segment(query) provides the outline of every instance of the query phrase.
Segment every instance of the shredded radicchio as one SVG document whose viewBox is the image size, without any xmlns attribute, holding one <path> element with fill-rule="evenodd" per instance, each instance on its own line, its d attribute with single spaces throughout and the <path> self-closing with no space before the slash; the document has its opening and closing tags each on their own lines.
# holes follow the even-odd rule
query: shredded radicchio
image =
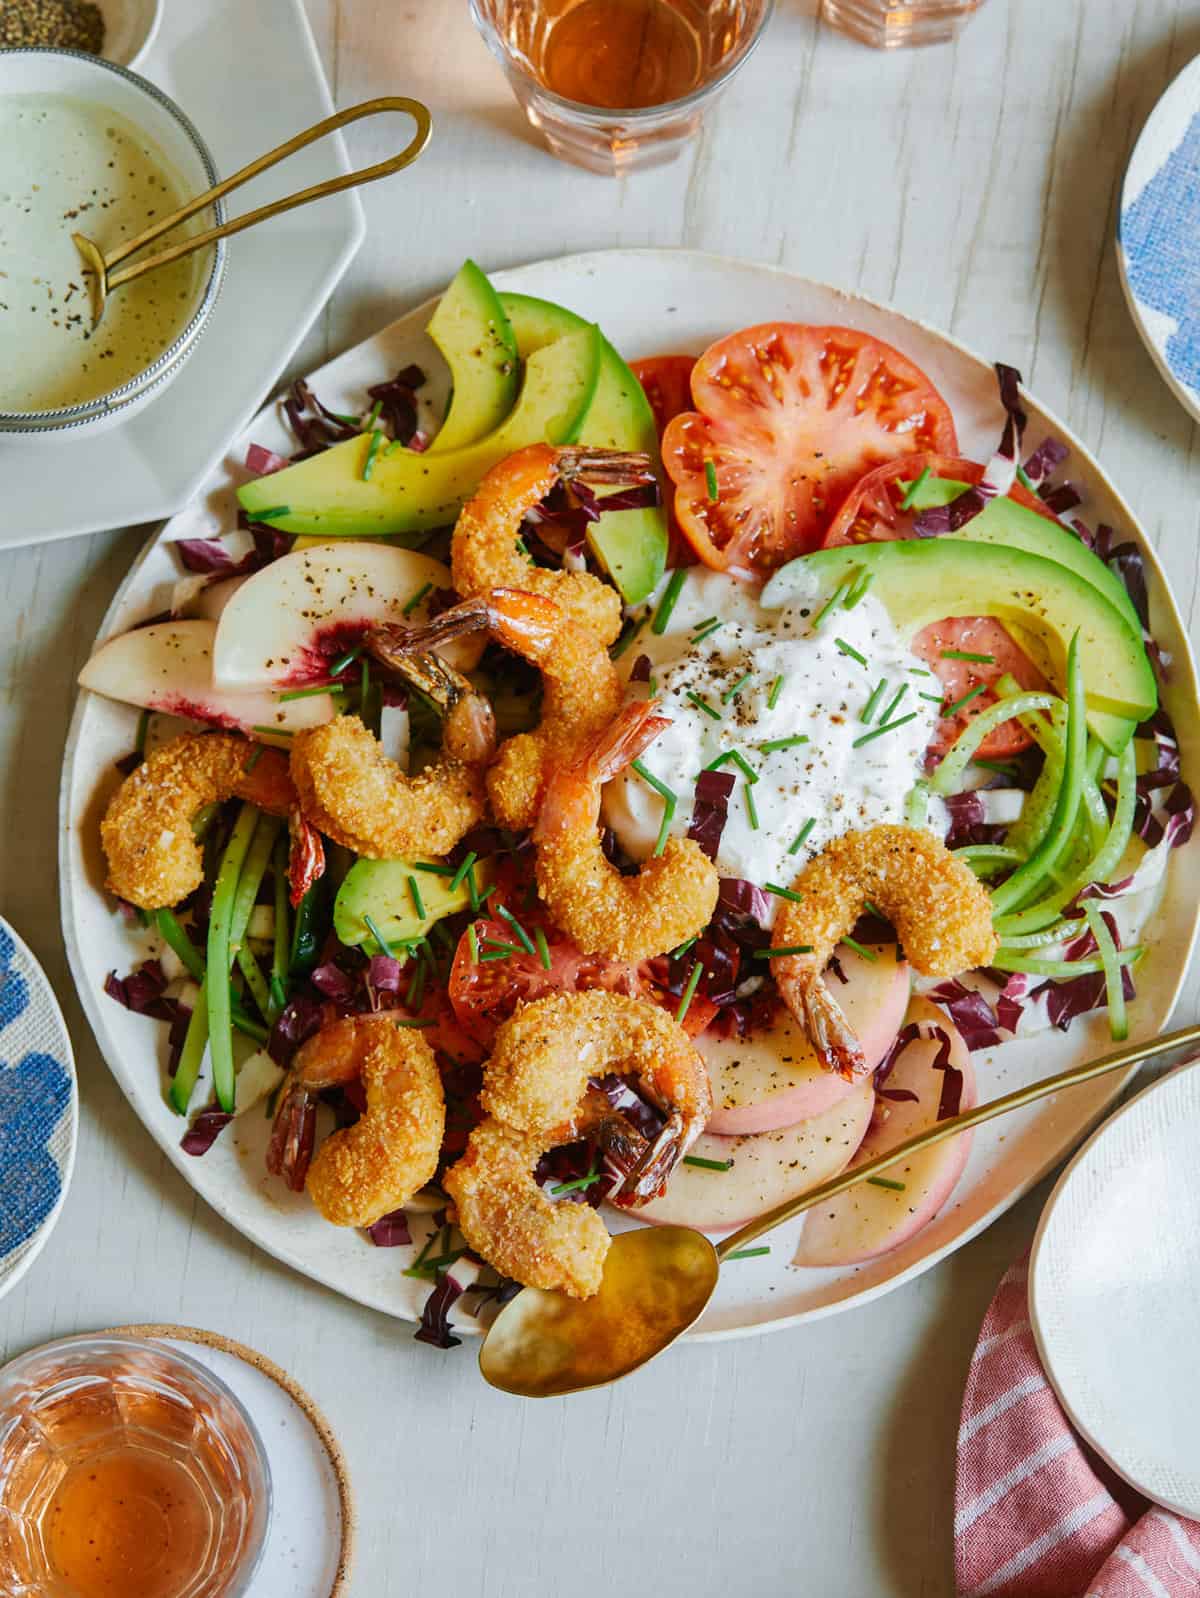
<svg viewBox="0 0 1200 1598">
<path fill-rule="evenodd" d="M 731 877 L 719 879 L 719 902 L 735 912 L 753 917 L 756 922 L 763 924 L 770 916 L 770 904 L 764 890 L 746 879 Z"/>
<path fill-rule="evenodd" d="M 941 982 L 925 996 L 941 1005 L 947 1012 L 962 1036 L 967 1049 L 972 1052 L 997 1045 L 1006 1040 L 997 1015 L 982 993 L 967 986 L 955 977 Z"/>
<path fill-rule="evenodd" d="M 179 1007 L 176 1000 L 164 996 L 168 983 L 160 962 L 155 958 L 143 962 L 125 978 L 118 978 L 115 972 L 109 972 L 104 983 L 104 990 L 109 996 L 135 1013 L 161 1020 L 174 1020 Z"/>
<path fill-rule="evenodd" d="M 180 1141 L 180 1148 L 189 1155 L 199 1157 L 207 1153 L 219 1135 L 233 1119 L 233 1115 L 211 1106 L 201 1112 L 192 1123 Z"/>
<path fill-rule="evenodd" d="M 716 859 L 727 818 L 729 799 L 736 782 L 735 774 L 725 771 L 705 771 L 700 773 L 696 781 L 692 817 L 687 836 L 698 843 L 703 853 L 712 861 Z"/>
<path fill-rule="evenodd" d="M 1156 753 L 1155 766 L 1137 776 L 1134 829 L 1150 849 L 1166 840 L 1170 848 L 1180 847 L 1191 839 L 1195 820 L 1195 801 L 1190 787 L 1182 780 L 1178 739 L 1169 714 L 1161 706 L 1150 719 L 1139 727 L 1138 736 L 1154 742 Z"/>
<path fill-rule="evenodd" d="M 387 1214 L 367 1228 L 367 1234 L 373 1244 L 378 1247 L 393 1247 L 408 1244 L 412 1242 L 406 1211 L 401 1208 Z"/>
<path fill-rule="evenodd" d="M 937 1116 L 938 1122 L 959 1113 L 964 1078 L 962 1071 L 951 1063 L 951 1039 L 945 1028 L 933 1022 L 911 1022 L 904 1026 L 874 1073 L 876 1089 L 885 1097 L 893 1099 L 918 1097 L 904 1089 L 887 1088 L 886 1083 L 902 1053 L 913 1043 L 919 1040 L 938 1042 L 937 1052 L 930 1064 L 930 1069 L 944 1072 Z"/>
<path fill-rule="evenodd" d="M 948 796 L 944 799 L 949 825 L 945 840 L 947 847 L 952 849 L 967 845 L 998 844 L 1003 842 L 1008 830 L 1007 826 L 988 822 L 988 806 L 981 790 L 969 790 L 958 794 Z"/>
<path fill-rule="evenodd" d="M 912 528 L 916 536 L 928 538 L 959 530 L 983 511 L 991 499 L 1008 493 L 1016 480 L 1020 447 L 1028 417 L 1020 405 L 1019 386 L 1022 378 L 1016 369 L 1003 363 L 995 363 L 1001 402 L 1006 414 L 1000 443 L 986 466 L 979 484 L 971 486 L 947 504 L 926 509 L 915 518 Z"/>
<path fill-rule="evenodd" d="M 286 468 L 289 464 L 288 458 L 275 451 L 252 442 L 247 447 L 245 463 L 248 471 L 255 477 L 267 476 Z"/>
<path fill-rule="evenodd" d="M 461 1294 L 462 1289 L 449 1273 L 442 1275 L 427 1297 L 422 1312 L 420 1326 L 414 1335 L 415 1339 L 439 1349 L 447 1350 L 460 1345 L 462 1340 L 453 1336 L 450 1327 L 449 1312 Z"/>
</svg>

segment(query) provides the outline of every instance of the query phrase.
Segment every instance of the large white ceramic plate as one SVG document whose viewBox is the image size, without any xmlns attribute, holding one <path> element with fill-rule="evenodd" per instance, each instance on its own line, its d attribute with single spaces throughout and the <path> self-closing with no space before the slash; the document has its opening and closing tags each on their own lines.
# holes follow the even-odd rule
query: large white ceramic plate
<svg viewBox="0 0 1200 1598">
<path fill-rule="evenodd" d="M 273 220 L 230 241 L 226 277 L 204 334 L 178 375 L 145 409 L 99 434 L 56 435 L 53 445 L 0 437 L 0 483 L 3 489 L 0 547 L 16 546 L 160 519 L 184 506 L 203 485 L 233 438 L 257 410 L 357 250 L 366 231 L 358 196 L 349 191 Z M 174 98 L 196 124 L 223 176 L 332 112 L 332 104 L 300 0 L 214 0 L 203 6 L 167 5 L 159 36 L 139 71 Z M 240 190 L 228 201 L 231 215 L 349 170 L 340 134 L 308 148 Z"/>
<path fill-rule="evenodd" d="M 1123 182 L 1117 236 L 1117 251 L 1122 284 L 1138 331 L 1172 391 L 1194 418 L 1200 419 L 1200 60 L 1198 56 L 1175 78 L 1152 111 L 1138 139 Z"/>
<path fill-rule="evenodd" d="M 132 746 L 134 712 L 86 695 L 77 707 L 69 739 L 62 791 L 61 872 L 65 937 L 84 1006 L 109 1064 L 147 1127 L 192 1183 L 229 1221 L 276 1255 L 355 1298 L 397 1315 L 413 1315 L 425 1290 L 401 1274 L 401 1256 L 323 1223 L 304 1198 L 288 1195 L 263 1172 L 266 1123 L 257 1115 L 224 1136 L 203 1160 L 179 1152 L 180 1123 L 165 1106 L 161 1090 L 162 1029 L 121 1009 L 100 991 L 106 970 L 127 967 L 137 950 L 103 894 L 97 818 L 117 779 L 112 763 Z M 773 269 L 682 251 L 637 250 L 586 254 L 496 274 L 497 285 L 557 300 L 598 321 L 627 357 L 698 350 L 735 327 L 773 318 L 856 325 L 894 342 L 928 372 L 953 407 L 964 454 L 987 458 L 1001 422 L 990 365 L 943 336 L 889 309 Z M 728 1335 L 777 1327 L 863 1301 L 916 1274 L 988 1224 L 1060 1158 L 1110 1103 L 1120 1084 L 1107 1080 L 1046 1102 L 979 1132 L 955 1196 L 935 1222 L 897 1251 L 859 1268 L 813 1271 L 790 1268 L 799 1222 L 772 1237 L 772 1254 L 728 1267 L 698 1335 Z M 1071 476 L 1088 498 L 1081 514 L 1115 524 L 1141 540 L 1149 566 L 1155 630 L 1176 661 L 1167 700 L 1179 723 L 1186 771 L 1198 767 L 1195 679 L 1187 640 L 1157 564 L 1126 506 L 1097 465 L 1059 420 L 1030 403 L 1030 439 L 1052 432 L 1072 445 Z M 1156 1035 L 1167 1020 L 1190 954 L 1200 893 L 1200 844 L 1177 851 L 1156 929 L 1160 945 L 1139 975 L 1133 1036 Z M 425 305 L 315 374 L 316 389 L 335 409 L 358 403 L 365 385 L 413 358 L 435 370 L 435 352 L 421 331 L 430 309 Z M 982 1096 L 990 1097 L 1095 1054 L 1107 1040 L 1104 1021 L 1092 1022 L 975 1056 Z M 232 493 L 247 440 L 289 448 L 274 411 L 260 415 L 201 498 L 164 529 L 163 539 L 202 535 L 230 524 Z M 101 632 L 106 637 L 161 609 L 179 568 L 162 539 L 147 548 L 115 600 Z"/>
<path fill-rule="evenodd" d="M 1122 1108 L 1081 1149 L 1061 1177 L 1042 1216 L 1032 1254 L 1029 1276 L 1030 1316 L 1039 1351 L 1056 1393 L 1077 1429 L 1123 1478 L 1152 1500 L 1192 1519 L 1200 1519 L 1200 1458 L 1195 1430 L 1200 1410 L 1200 1373 L 1195 1350 L 1200 1311 L 1200 1061 L 1170 1072 Z"/>
</svg>

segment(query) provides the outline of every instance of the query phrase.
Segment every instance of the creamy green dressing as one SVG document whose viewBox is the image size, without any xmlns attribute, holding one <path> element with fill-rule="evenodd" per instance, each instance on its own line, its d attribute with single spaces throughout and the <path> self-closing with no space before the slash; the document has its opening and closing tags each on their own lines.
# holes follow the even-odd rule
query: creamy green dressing
<svg viewBox="0 0 1200 1598">
<path fill-rule="evenodd" d="M 85 232 L 106 252 L 184 202 L 186 191 L 162 152 L 140 128 L 103 105 L 48 93 L 0 98 L 0 411 L 19 412 L 59 409 L 83 403 L 120 388 L 152 365 L 180 334 L 194 310 L 208 255 L 177 261 L 113 291 L 102 321 L 93 335 L 88 282 L 71 232 Z"/>
</svg>

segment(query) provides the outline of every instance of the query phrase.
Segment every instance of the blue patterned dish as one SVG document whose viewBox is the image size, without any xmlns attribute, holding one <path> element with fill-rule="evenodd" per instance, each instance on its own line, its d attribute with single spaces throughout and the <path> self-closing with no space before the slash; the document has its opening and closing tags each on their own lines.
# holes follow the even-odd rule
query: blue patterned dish
<svg viewBox="0 0 1200 1598">
<path fill-rule="evenodd" d="M 51 1232 L 67 1190 L 74 1162 L 77 1121 L 77 1091 L 71 1043 L 57 1000 L 33 954 L 0 917 L 0 1295 L 7 1291 L 30 1265 Z"/>
<path fill-rule="evenodd" d="M 1200 419 L 1200 60 L 1198 56 L 1177 76 L 1153 110 L 1137 142 L 1123 182 L 1117 244 L 1123 286 L 1138 330 L 1172 390 L 1192 415 Z"/>
</svg>

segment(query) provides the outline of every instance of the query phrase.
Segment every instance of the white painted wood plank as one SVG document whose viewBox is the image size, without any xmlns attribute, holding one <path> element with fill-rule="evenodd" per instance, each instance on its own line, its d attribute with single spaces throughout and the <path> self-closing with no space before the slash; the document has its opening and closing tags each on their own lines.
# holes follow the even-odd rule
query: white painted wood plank
<svg viewBox="0 0 1200 1598">
<path fill-rule="evenodd" d="M 8 625 L 0 649 L 0 906 L 30 940 L 60 989 L 78 1051 L 84 1110 L 76 1181 L 58 1230 L 32 1272 L 0 1306 L 0 1355 L 55 1335 L 132 1319 L 177 1319 L 224 1330 L 262 1348 L 308 1385 L 329 1413 L 350 1455 L 361 1513 L 356 1598 L 436 1588 L 504 1598 L 569 1587 L 583 1598 L 639 1587 L 679 1598 L 730 1592 L 846 1598 L 950 1594 L 953 1442 L 963 1379 L 979 1321 L 996 1279 L 1033 1232 L 1038 1194 L 929 1275 L 862 1311 L 762 1340 L 682 1350 L 614 1391 L 524 1406 L 481 1385 L 469 1347 L 444 1356 L 414 1343 L 408 1330 L 305 1281 L 252 1248 L 198 1202 L 141 1131 L 94 1049 L 65 975 L 54 891 L 56 790 L 75 670 L 140 537 L 126 532 L 0 556 Z M 1144 0 L 1118 9 L 1077 0 L 990 0 L 953 48 L 884 58 L 815 26 L 812 0 L 783 0 L 761 49 L 678 164 L 616 183 L 553 162 L 531 138 L 463 6 L 440 0 L 306 0 L 339 105 L 382 93 L 412 92 L 432 104 L 437 128 L 429 154 L 400 179 L 364 191 L 369 239 L 294 365 L 302 371 L 442 285 L 468 252 L 488 268 L 607 244 L 678 244 L 765 259 L 895 302 L 993 356 L 1012 360 L 1101 454 L 1159 546 L 1190 620 L 1196 622 L 1198 433 L 1159 380 L 1124 313 L 1110 244 L 1125 152 L 1165 83 L 1200 47 L 1195 0 Z M 350 130 L 355 161 L 380 159 L 391 143 L 383 123 Z M 1180 1018 L 1194 1016 L 1200 994 L 1193 979 Z"/>
</svg>

